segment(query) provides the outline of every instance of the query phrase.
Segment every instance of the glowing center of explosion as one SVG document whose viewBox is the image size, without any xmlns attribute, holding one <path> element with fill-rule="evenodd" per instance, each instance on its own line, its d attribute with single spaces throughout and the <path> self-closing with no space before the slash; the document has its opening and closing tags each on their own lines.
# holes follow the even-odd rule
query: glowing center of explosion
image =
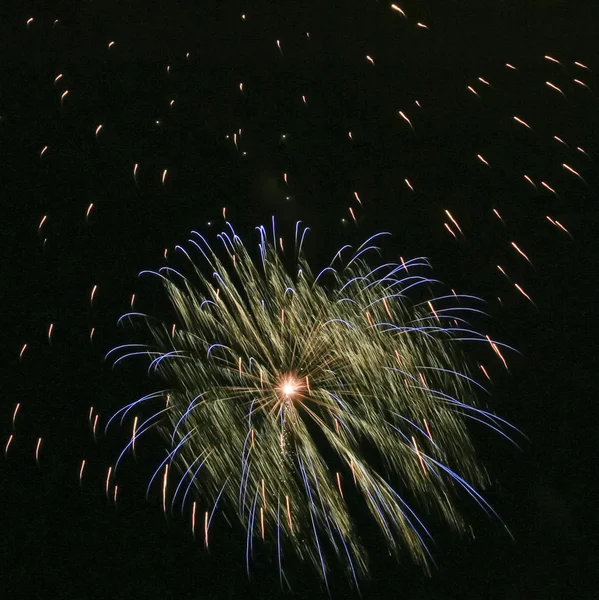
<svg viewBox="0 0 599 600">
<path fill-rule="evenodd" d="M 297 392 L 298 388 L 298 384 L 294 377 L 289 377 L 284 379 L 281 384 L 279 388 L 281 392 L 284 396 L 288 398 L 292 396 Z"/>
</svg>

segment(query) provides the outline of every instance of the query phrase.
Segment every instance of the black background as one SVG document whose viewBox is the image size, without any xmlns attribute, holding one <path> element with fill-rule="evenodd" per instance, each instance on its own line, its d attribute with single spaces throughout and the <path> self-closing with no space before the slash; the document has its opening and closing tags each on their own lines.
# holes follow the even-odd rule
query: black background
<svg viewBox="0 0 599 600">
<path fill-rule="evenodd" d="M 213 236 L 223 225 L 221 208 L 244 235 L 275 213 L 281 233 L 290 240 L 296 218 L 312 227 L 308 256 L 323 265 L 338 247 L 385 228 L 394 236 L 385 246 L 392 258 L 428 255 L 438 278 L 457 290 L 485 297 L 491 317 L 475 325 L 522 352 L 508 355 L 509 375 L 488 349 L 472 348 L 474 359 L 485 363 L 493 378 L 491 407 L 529 436 L 516 438 L 520 451 L 492 432 L 472 429 L 480 454 L 497 484 L 485 494 L 512 533 L 464 499 L 462 504 L 476 534 L 467 541 L 435 525 L 435 565 L 430 579 L 406 557 L 395 563 L 370 533 L 371 579 L 361 586 L 363 598 L 593 598 L 596 561 L 596 440 L 598 213 L 597 77 L 572 61 L 599 69 L 596 30 L 599 14 L 595 3 L 556 1 L 400 2 L 408 20 L 375 0 L 347 2 L 110 2 L 20 2 L 17 8 L 3 4 L 0 108 L 3 347 L 0 430 L 7 441 L 15 403 L 21 404 L 8 456 L 0 460 L 2 543 L 0 591 L 6 598 L 280 598 L 276 561 L 259 553 L 249 581 L 245 572 L 245 535 L 217 518 L 208 554 L 189 534 L 188 517 L 162 515 L 158 485 L 145 501 L 145 488 L 162 454 L 158 440 L 151 441 L 118 473 L 119 497 L 116 508 L 104 495 L 104 478 L 126 438 L 118 426 L 103 435 L 107 415 L 156 386 L 135 361 L 112 370 L 102 357 L 113 344 L 131 339 L 115 325 L 134 292 L 139 310 L 168 315 L 156 284 L 136 277 L 139 270 L 163 265 L 162 251 L 184 241 L 192 228 Z M 315 573 L 289 564 L 287 571 L 297 598 L 327 597 Z M 92 404 L 101 415 L 98 442 L 94 444 L 86 417 Z M 455 241 L 443 226 L 448 208 L 466 235 Z M 332 597 L 355 596 L 333 567 Z M 500 263 L 534 300 L 535 308 L 496 269 Z M 558 196 L 524 182 L 525 173 L 554 187 Z M 573 240 L 544 219 L 548 214 L 568 228 Z M 559 166 L 565 162 L 582 173 L 584 183 Z M 534 268 L 513 250 L 512 240 L 526 251 Z M 88 463 L 82 487 L 77 477 L 83 457 Z M 400 109 L 412 119 L 416 133 L 396 114 Z M 39 436 L 42 442 L 39 466 L 32 457 Z M 512 121 L 515 114 L 531 125 L 532 132 Z M 230 137 L 241 126 L 238 153 Z M 133 163 L 140 163 L 137 187 L 132 178 Z M 354 208 L 360 226 L 353 225 L 347 206 Z M 505 227 L 491 212 L 494 207 L 504 217 Z M 54 322 L 52 345 L 45 335 Z M 98 285 L 93 308 L 88 295 Z M 544 82 L 560 86 L 565 98 Z M 584 80 L 593 92 L 571 81 Z M 363 209 L 352 197 L 359 190 Z M 475 159 L 482 153 L 490 167 Z M 87 336 L 96 327 L 93 346 Z"/>
</svg>

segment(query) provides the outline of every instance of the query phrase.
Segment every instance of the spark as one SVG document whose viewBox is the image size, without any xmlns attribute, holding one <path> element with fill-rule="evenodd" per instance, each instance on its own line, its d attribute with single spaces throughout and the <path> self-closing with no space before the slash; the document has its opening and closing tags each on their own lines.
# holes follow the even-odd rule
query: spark
<svg viewBox="0 0 599 600">
<path fill-rule="evenodd" d="M 414 189 L 412 185 L 408 179 L 406 178 L 405 177 L 404 181 L 411 191 L 414 192 Z"/>
<path fill-rule="evenodd" d="M 477 158 L 484 164 L 489 167 L 490 167 L 489 163 L 487 161 L 481 154 L 476 154 Z"/>
<path fill-rule="evenodd" d="M 40 158 L 41 159 L 48 149 L 49 148 L 47 145 L 43 147 L 39 154 Z"/>
<path fill-rule="evenodd" d="M 413 132 L 415 133 L 415 131 L 412 123 L 408 117 L 400 110 L 398 113 L 409 125 Z"/>
<path fill-rule="evenodd" d="M 549 81 L 545 81 L 546 85 L 551 88 L 558 92 L 565 98 L 567 98 L 566 97 L 563 91 L 557 86 L 551 82 Z"/>
<path fill-rule="evenodd" d="M 546 55 L 544 57 L 547 61 L 555 63 L 561 65 L 559 66 L 563 66 L 561 62 L 558 60 L 550 56 Z"/>
<path fill-rule="evenodd" d="M 86 221 L 88 221 L 92 210 L 94 205 L 95 204 L 91 203 L 90 204 L 87 209 L 86 214 Z"/>
<path fill-rule="evenodd" d="M 61 108 L 64 104 L 64 100 L 69 93 L 69 90 L 65 90 L 60 97 Z"/>
<path fill-rule="evenodd" d="M 109 466 L 107 473 L 105 484 L 105 488 L 107 499 L 109 493 L 110 483 L 112 472 L 112 466 Z"/>
<path fill-rule="evenodd" d="M 79 471 L 79 485 L 83 484 L 82 483 L 82 479 L 86 462 L 85 458 L 84 460 L 83 458 Z"/>
<path fill-rule="evenodd" d="M 38 229 L 38 233 L 40 232 L 42 227 L 46 221 L 47 219 L 47 215 L 44 215 L 39 224 Z"/>
<path fill-rule="evenodd" d="M 565 163 L 562 163 L 562 167 L 567 170 L 573 174 L 586 184 L 585 180 L 584 180 L 580 174 L 571 167 Z"/>
<path fill-rule="evenodd" d="M 21 360 L 26 349 L 28 345 L 26 342 L 22 347 L 19 355 L 19 359 Z"/>
<path fill-rule="evenodd" d="M 97 291 L 98 286 L 96 285 L 94 285 L 91 292 L 90 297 L 90 306 L 93 306 L 93 302 L 95 295 Z"/>
<path fill-rule="evenodd" d="M 7 456 L 8 450 L 13 440 L 14 436 L 15 435 L 11 434 L 10 435 L 7 442 L 5 446 L 4 452 L 5 456 Z"/>
<path fill-rule="evenodd" d="M 541 185 L 546 188 L 546 189 L 552 193 L 557 196 L 557 192 L 550 186 L 545 182 L 543 181 L 541 181 Z"/>
<path fill-rule="evenodd" d="M 444 210 L 445 214 L 448 216 L 451 221 L 456 227 L 462 236 L 463 235 L 464 235 L 462 230 L 457 222 L 448 210 Z"/>
<path fill-rule="evenodd" d="M 569 147 L 561 138 L 556 135 L 554 135 L 553 138 L 557 141 L 563 145 L 567 147 Z"/>
<path fill-rule="evenodd" d="M 98 135 L 101 130 L 102 130 L 103 126 L 104 125 L 100 124 L 96 127 L 95 132 L 95 136 L 97 141 L 98 139 Z"/>
<path fill-rule="evenodd" d="M 371 56 L 367 55 L 366 56 L 366 60 L 367 60 L 374 66 L 375 66 L 375 62 L 373 58 Z"/>
<path fill-rule="evenodd" d="M 37 441 L 35 452 L 35 460 L 38 465 L 39 463 L 39 455 L 40 449 L 41 447 L 42 439 L 40 436 Z"/>
<path fill-rule="evenodd" d="M 505 66 L 512 70 L 519 70 L 516 67 L 509 63 L 506 63 Z"/>
<path fill-rule="evenodd" d="M 514 284 L 515 288 L 523 295 L 536 307 L 536 305 L 529 295 L 527 294 L 519 284 L 515 283 Z"/>
<path fill-rule="evenodd" d="M 472 93 L 478 98 L 480 98 L 479 94 L 477 92 L 473 87 L 469 85 L 468 87 L 467 85 L 467 89 Z"/>
<path fill-rule="evenodd" d="M 163 511 L 166 515 L 166 504 L 167 492 L 168 472 L 168 468 L 169 464 L 168 463 L 165 465 L 165 469 L 163 478 L 162 495 Z"/>
<path fill-rule="evenodd" d="M 397 5 L 395 4 L 391 4 L 391 9 L 399 13 L 405 18 L 407 18 L 407 14 Z"/>
<path fill-rule="evenodd" d="M 47 334 L 48 341 L 51 345 L 52 341 L 52 335 L 54 327 L 54 325 L 52 322 L 49 326 Z"/>
<path fill-rule="evenodd" d="M 519 248 L 515 242 L 511 242 L 512 247 L 522 256 L 527 260 L 532 267 L 532 263 L 528 256 Z"/>
<path fill-rule="evenodd" d="M 532 129 L 529 124 L 524 121 L 518 117 L 514 115 L 513 119 L 517 122 L 521 124 L 527 128 L 527 129 L 532 130 Z"/>
</svg>

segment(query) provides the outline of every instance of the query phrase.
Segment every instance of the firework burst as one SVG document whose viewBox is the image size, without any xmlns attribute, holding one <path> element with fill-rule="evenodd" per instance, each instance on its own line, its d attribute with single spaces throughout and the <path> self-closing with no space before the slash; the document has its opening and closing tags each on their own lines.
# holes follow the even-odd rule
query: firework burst
<svg viewBox="0 0 599 600">
<path fill-rule="evenodd" d="M 272 241 L 264 228 L 259 228 L 258 252 L 255 259 L 232 229 L 218 235 L 222 249 L 215 253 L 202 235 L 193 231 L 188 248 L 177 247 L 192 267 L 191 277 L 165 266 L 158 272 L 178 318 L 177 328 L 161 324 L 142 313 L 127 313 L 120 322 L 141 318 L 152 334 L 152 345 L 122 345 L 108 353 L 112 356 L 150 355 L 150 370 L 167 382 L 168 389 L 145 396 L 114 414 L 122 419 L 141 404 L 166 398 L 167 402 L 136 428 L 118 463 L 139 436 L 157 426 L 171 446 L 155 476 L 164 469 L 165 489 L 169 465 L 174 464 L 182 475 L 171 499 L 184 505 L 191 489 L 212 508 L 205 515 L 205 539 L 208 543 L 208 528 L 219 501 L 228 513 L 235 513 L 246 529 L 248 569 L 255 539 L 273 541 L 282 581 L 284 548 L 313 563 L 327 581 L 328 557 L 335 555 L 346 565 L 355 581 L 367 572 L 366 553 L 352 519 L 350 506 L 363 501 L 393 553 L 405 546 L 417 562 L 427 565 L 430 558 L 425 541 L 429 534 L 411 502 L 441 515 L 452 526 L 462 531 L 465 524 L 456 507 L 454 488 L 463 488 L 487 510 L 493 511 L 474 488 L 484 487 L 488 478 L 476 459 L 466 426 L 468 417 L 498 430 L 506 422 L 475 406 L 474 388 L 480 385 L 470 376 L 459 346 L 464 341 L 481 341 L 500 354 L 499 344 L 470 329 L 463 316 L 480 310 L 467 305 L 478 299 L 452 294 L 435 297 L 429 292 L 436 281 L 417 273 L 428 266 L 426 258 L 371 266 L 367 258 L 380 249 L 373 244 L 385 234 L 377 234 L 356 249 L 346 246 L 315 277 L 301 251 L 307 230 L 297 226 L 292 260 L 284 254 L 282 239 L 277 240 L 273 224 Z"/>
</svg>

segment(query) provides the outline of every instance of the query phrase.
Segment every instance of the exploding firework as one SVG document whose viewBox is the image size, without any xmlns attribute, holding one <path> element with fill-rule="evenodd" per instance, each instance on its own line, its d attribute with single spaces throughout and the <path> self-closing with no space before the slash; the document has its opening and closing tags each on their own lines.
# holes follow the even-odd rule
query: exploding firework
<svg viewBox="0 0 599 600">
<path fill-rule="evenodd" d="M 181 475 L 171 501 L 185 503 L 191 489 L 211 507 L 204 518 L 204 538 L 208 544 L 208 528 L 219 502 L 239 519 L 247 531 L 248 570 L 255 538 L 274 542 L 280 573 L 284 579 L 283 550 L 288 548 L 317 567 L 326 582 L 329 555 L 334 554 L 346 564 L 355 581 L 367 571 L 366 553 L 352 519 L 350 505 L 360 497 L 393 552 L 405 546 L 417 562 L 428 564 L 427 532 L 408 497 L 440 514 L 451 526 L 463 531 L 464 522 L 456 506 L 454 488 L 462 487 L 486 509 L 492 511 L 477 490 L 489 482 L 476 458 L 466 425 L 469 418 L 499 429 L 505 422 L 475 405 L 475 380 L 470 376 L 460 348 L 462 342 L 477 340 L 489 344 L 500 357 L 499 344 L 470 328 L 463 316 L 481 311 L 468 305 L 477 299 L 456 294 L 431 296 L 434 280 L 417 273 L 429 265 L 423 258 L 371 266 L 367 257 L 380 249 L 373 244 L 385 234 L 376 234 L 355 250 L 345 245 L 316 277 L 301 252 L 307 229 L 296 228 L 293 260 L 286 260 L 281 237 L 277 242 L 273 221 L 272 241 L 260 227 L 257 259 L 253 257 L 231 226 L 219 236 L 223 252 L 214 252 L 202 235 L 193 231 L 188 250 L 177 246 L 193 267 L 189 278 L 167 266 L 154 273 L 161 278 L 177 317 L 177 327 L 166 326 L 141 313 L 126 313 L 119 322 L 143 320 L 150 330 L 153 343 L 121 345 L 108 353 L 121 359 L 139 354 L 151 357 L 150 369 L 169 385 L 124 407 L 111 418 L 124 417 L 144 404 L 160 400 L 160 407 L 135 429 L 116 466 L 143 433 L 158 427 L 170 446 L 154 477 L 164 470 L 163 501 L 166 507 L 168 468 L 175 464 Z"/>
</svg>

